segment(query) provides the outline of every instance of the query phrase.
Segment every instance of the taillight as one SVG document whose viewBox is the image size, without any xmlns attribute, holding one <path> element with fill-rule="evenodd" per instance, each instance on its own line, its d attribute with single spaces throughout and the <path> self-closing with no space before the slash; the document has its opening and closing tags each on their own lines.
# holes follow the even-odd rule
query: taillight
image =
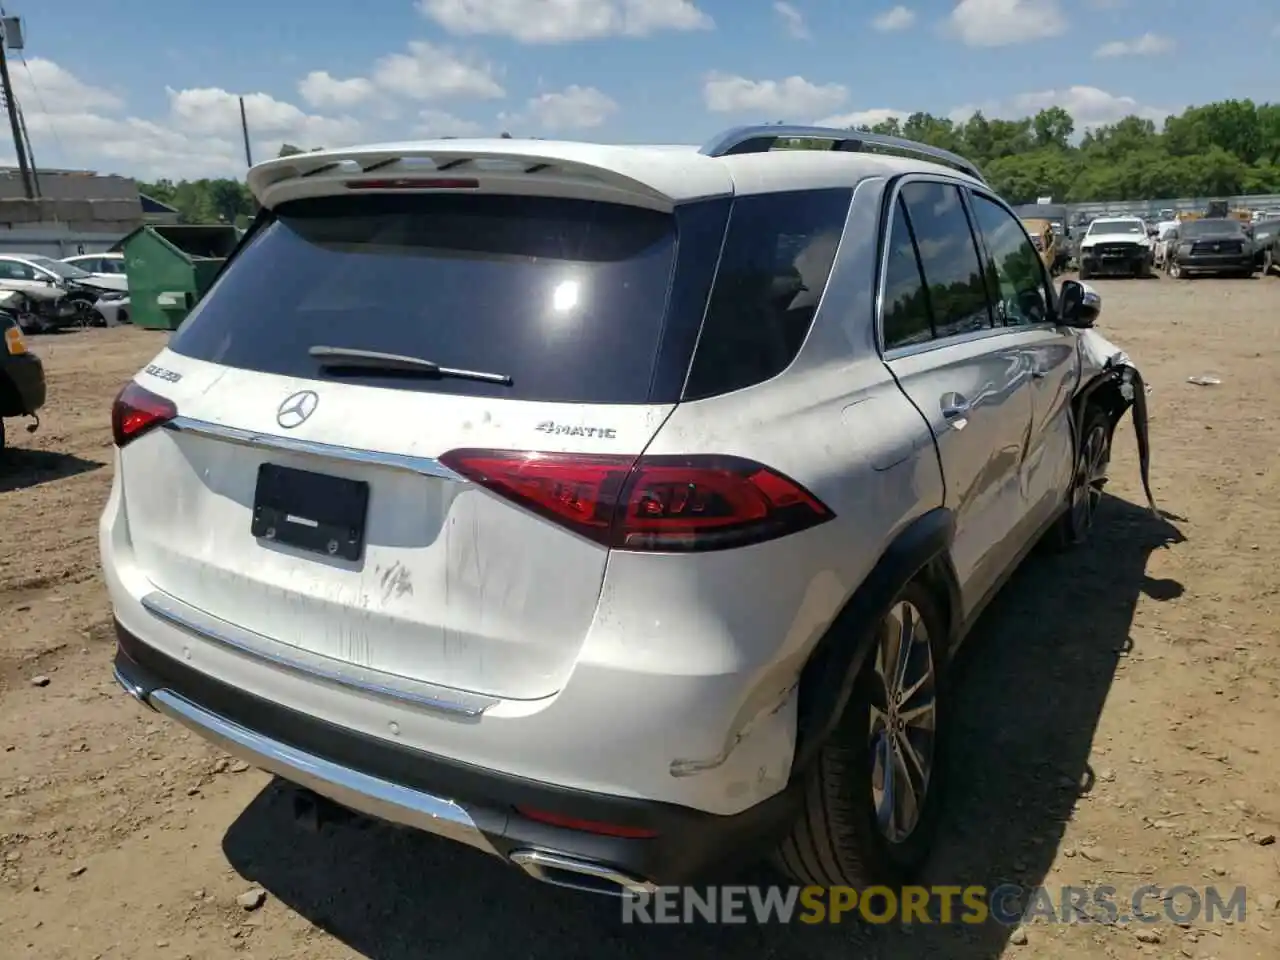
<svg viewBox="0 0 1280 960">
<path fill-rule="evenodd" d="M 134 382 L 129 382 L 119 393 L 114 402 L 111 415 L 113 437 L 116 446 L 121 448 L 152 429 L 177 416 L 177 408 L 172 402 L 147 390 Z"/>
<path fill-rule="evenodd" d="M 457 473 L 516 503 L 601 544 L 620 550 L 672 552 L 709 551 L 758 543 L 812 527 L 834 517 L 829 508 L 792 479 L 754 461 L 729 456 L 621 456 L 462 449 L 449 452 L 440 459 Z"/>
<path fill-rule="evenodd" d="M 14 355 L 22 355 L 28 352 L 26 344 L 21 330 L 19 326 L 15 325 L 8 327 L 5 331 L 4 339 L 9 354 Z"/>
</svg>

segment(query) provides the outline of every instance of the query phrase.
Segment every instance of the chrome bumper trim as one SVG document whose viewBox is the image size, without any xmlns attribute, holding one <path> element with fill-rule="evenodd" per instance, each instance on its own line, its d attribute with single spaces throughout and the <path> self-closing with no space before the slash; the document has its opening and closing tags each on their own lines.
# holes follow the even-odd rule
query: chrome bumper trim
<svg viewBox="0 0 1280 960">
<path fill-rule="evenodd" d="M 178 416 L 162 425 L 169 431 L 203 436 L 243 446 L 321 457 L 328 459 L 383 467 L 435 478 L 464 482 L 465 478 L 434 458 L 374 451 L 302 439 L 255 432 L 182 416 Z"/>
<path fill-rule="evenodd" d="M 425 684 L 354 665 L 296 648 L 201 611 L 161 591 L 154 591 L 141 598 L 141 604 L 152 615 L 182 630 L 272 665 L 366 694 L 407 703 L 466 719 L 477 719 L 488 709 L 500 702 L 497 698 Z"/>
<path fill-rule="evenodd" d="M 175 720 L 238 759 L 360 813 L 460 842 L 495 856 L 501 856 L 465 809 L 452 801 L 360 773 L 266 737 L 206 710 L 165 688 L 147 692 L 115 670 L 115 678 L 130 695 L 155 710 Z"/>
</svg>

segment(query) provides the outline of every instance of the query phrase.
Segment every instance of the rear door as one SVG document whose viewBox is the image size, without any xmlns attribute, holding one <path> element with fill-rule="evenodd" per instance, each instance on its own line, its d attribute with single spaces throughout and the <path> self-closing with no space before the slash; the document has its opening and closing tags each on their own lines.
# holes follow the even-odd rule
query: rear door
<svg viewBox="0 0 1280 960">
<path fill-rule="evenodd" d="M 674 398 L 659 396 L 664 338 L 680 325 L 666 306 L 675 278 L 679 215 L 593 201 L 550 198 L 396 193 L 290 201 L 248 242 L 138 383 L 176 403 L 179 416 L 169 429 L 153 431 L 120 451 L 124 496 L 136 561 L 162 603 L 217 618 L 240 643 L 388 676 L 506 698 L 533 699 L 553 694 L 567 678 L 594 614 L 609 550 L 547 517 L 601 524 L 596 502 L 622 479 L 672 409 Z M 462 372 L 430 376 L 405 361 L 370 370 L 359 357 L 327 361 L 312 354 L 320 347 L 414 358 Z M 517 496 L 523 507 L 461 478 L 480 474 Z M 540 451 L 539 463 L 507 451 Z"/>
<path fill-rule="evenodd" d="M 886 364 L 933 430 L 942 466 L 947 504 L 956 516 L 956 531 L 952 554 L 967 611 L 980 602 L 1009 562 L 1014 549 L 1010 536 L 1020 522 L 1023 504 L 1019 488 L 1019 474 L 1032 414 L 1027 356 L 993 321 L 977 248 L 958 186 L 949 183 L 914 179 L 904 184 L 894 207 L 890 232 L 882 318 Z"/>
<path fill-rule="evenodd" d="M 1079 378 L 1077 341 L 1074 332 L 1057 324 L 1052 290 L 1045 270 L 1021 222 L 999 201 L 978 191 L 970 191 L 971 209 L 985 259 L 988 285 L 997 320 L 1009 333 L 1008 342 L 1023 352 L 1031 379 L 1032 420 L 1020 474 L 1027 528 L 1023 535 L 1030 536 L 1062 506 L 1074 465 L 1074 438 L 1070 404 Z"/>
</svg>

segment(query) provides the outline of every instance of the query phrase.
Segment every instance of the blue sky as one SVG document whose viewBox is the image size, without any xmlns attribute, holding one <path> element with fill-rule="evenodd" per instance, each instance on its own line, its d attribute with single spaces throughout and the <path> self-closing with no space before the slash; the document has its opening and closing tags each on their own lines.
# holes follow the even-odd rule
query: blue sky
<svg viewBox="0 0 1280 960">
<path fill-rule="evenodd" d="M 1231 97 L 1280 100 L 1280 5 L 1274 0 L 1164 0 L 875 0 L 379 0 L 362 4 L 327 0 L 57 0 L 13 0 L 6 9 L 25 18 L 26 51 L 12 63 L 13 79 L 41 166 L 81 167 L 148 178 L 238 175 L 244 171 L 236 96 L 246 96 L 256 160 L 272 156 L 283 141 L 307 147 L 386 139 L 497 133 L 645 142 L 700 142 L 727 125 L 762 120 L 859 122 L 920 109 L 960 118 L 978 107 L 992 115 L 1019 116 L 1059 103 L 1086 125 L 1112 121 L 1129 112 L 1159 119 L 1192 103 Z"/>
</svg>

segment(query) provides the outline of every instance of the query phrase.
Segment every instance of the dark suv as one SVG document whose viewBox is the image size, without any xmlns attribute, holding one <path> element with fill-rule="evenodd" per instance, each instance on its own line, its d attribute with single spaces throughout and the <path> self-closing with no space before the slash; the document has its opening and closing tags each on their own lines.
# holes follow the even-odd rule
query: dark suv
<svg viewBox="0 0 1280 960">
<path fill-rule="evenodd" d="M 0 333 L 5 344 L 0 352 L 0 451 L 4 448 L 6 435 L 4 419 L 23 416 L 34 417 L 45 401 L 46 389 L 43 365 L 39 358 L 28 350 L 17 317 L 9 311 L 0 310 Z"/>
</svg>

